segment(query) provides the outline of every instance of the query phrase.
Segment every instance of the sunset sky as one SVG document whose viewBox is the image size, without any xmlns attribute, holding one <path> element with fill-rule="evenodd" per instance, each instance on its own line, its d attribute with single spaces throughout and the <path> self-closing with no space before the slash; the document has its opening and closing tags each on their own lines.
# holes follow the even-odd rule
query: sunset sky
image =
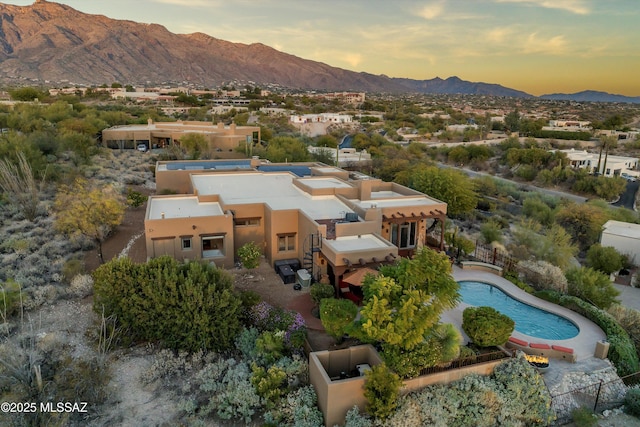
<svg viewBox="0 0 640 427">
<path fill-rule="evenodd" d="M 499 84 L 536 95 L 558 92 L 571 93 L 589 89 L 640 97 L 640 0 L 634 0 L 342 0 L 233 0 L 59 0 L 82 12 L 145 23 L 158 23 L 175 33 L 202 32 L 220 39 L 248 44 L 258 42 L 300 57 L 355 71 L 418 79 L 457 76 L 465 80 Z M 34 1 L 9 0 L 4 3 L 25 6 Z"/>
</svg>

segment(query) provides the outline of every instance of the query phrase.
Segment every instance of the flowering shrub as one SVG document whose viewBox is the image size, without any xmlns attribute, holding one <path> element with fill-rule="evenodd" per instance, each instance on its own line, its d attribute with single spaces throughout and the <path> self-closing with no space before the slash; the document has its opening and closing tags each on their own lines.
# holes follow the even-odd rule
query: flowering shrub
<svg viewBox="0 0 640 427">
<path fill-rule="evenodd" d="M 244 268 L 251 269 L 255 268 L 259 266 L 260 260 L 262 253 L 259 247 L 255 242 L 252 241 L 245 244 L 238 249 L 237 253 L 240 260 Z"/>
<path fill-rule="evenodd" d="M 306 325 L 304 319 L 301 314 L 291 310 L 286 310 L 278 307 L 274 307 L 263 301 L 253 306 L 250 311 L 250 322 L 260 331 L 284 331 L 284 344 L 292 351 L 296 351 L 302 348 L 306 334 Z"/>
<path fill-rule="evenodd" d="M 541 290 L 551 290 L 563 293 L 566 293 L 568 288 L 567 279 L 561 269 L 558 267 L 545 261 L 520 261 L 518 264 L 518 269 L 523 275 L 525 280 Z"/>
</svg>

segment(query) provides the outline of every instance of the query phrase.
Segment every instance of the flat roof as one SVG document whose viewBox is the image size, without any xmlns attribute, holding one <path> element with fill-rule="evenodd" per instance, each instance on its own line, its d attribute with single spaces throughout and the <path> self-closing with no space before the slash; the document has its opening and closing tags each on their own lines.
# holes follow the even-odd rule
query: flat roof
<svg viewBox="0 0 640 427">
<path fill-rule="evenodd" d="M 263 203 L 267 205 L 273 210 L 301 210 L 314 220 L 340 218 L 352 210 L 334 196 L 312 196 L 293 185 L 294 175 L 290 173 L 258 173 L 211 174 L 199 174 L 191 176 L 194 189 L 200 195 L 218 195 L 224 203 L 230 205 Z"/>
<path fill-rule="evenodd" d="M 323 188 L 352 188 L 352 186 L 347 183 L 336 178 L 330 177 L 315 177 L 311 178 L 303 178 L 298 180 L 309 187 L 318 189 Z"/>
<path fill-rule="evenodd" d="M 612 220 L 608 220 L 603 226 L 603 231 L 605 231 L 609 234 L 617 235 L 629 238 L 636 239 L 640 239 L 640 224 L 631 223 Z"/>
<path fill-rule="evenodd" d="M 384 199 L 396 197 L 403 197 L 403 195 L 397 192 L 389 190 L 383 190 L 381 191 L 372 191 L 371 194 L 371 198 L 374 199 Z"/>
<path fill-rule="evenodd" d="M 393 207 L 420 206 L 431 206 L 445 203 L 440 201 L 426 197 L 406 197 L 402 198 L 394 198 L 384 199 L 372 198 L 372 200 L 353 200 L 360 208 L 371 208 L 372 203 L 376 205 L 379 208 Z"/>
<path fill-rule="evenodd" d="M 348 236 L 342 236 L 332 240 L 323 240 L 323 243 L 329 246 L 338 252 L 344 253 L 351 252 L 357 252 L 367 250 L 375 250 L 387 248 L 395 248 L 395 246 L 385 241 L 373 234 L 362 234 L 364 235 Z"/>
<path fill-rule="evenodd" d="M 150 202 L 149 219 L 163 219 L 214 216 L 224 215 L 219 202 L 199 202 L 197 196 L 177 196 L 173 197 L 149 198 Z"/>
</svg>

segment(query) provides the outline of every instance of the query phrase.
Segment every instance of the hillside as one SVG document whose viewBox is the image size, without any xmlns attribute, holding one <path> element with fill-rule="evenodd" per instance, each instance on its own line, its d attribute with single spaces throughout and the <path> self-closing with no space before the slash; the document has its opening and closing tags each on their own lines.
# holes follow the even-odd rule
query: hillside
<svg viewBox="0 0 640 427">
<path fill-rule="evenodd" d="M 3 83 L 29 82 L 98 85 L 117 81 L 137 85 L 187 82 L 206 87 L 215 87 L 232 81 L 251 82 L 261 85 L 274 84 L 289 88 L 323 90 L 340 90 L 399 93 L 406 92 L 465 94 L 479 94 L 521 97 L 529 94 L 493 84 L 466 82 L 455 77 L 444 80 L 437 78 L 424 81 L 389 77 L 345 70 L 278 51 L 261 43 L 247 44 L 227 42 L 202 33 L 174 34 L 161 25 L 111 19 L 105 16 L 86 14 L 62 4 L 39 0 L 30 6 L 17 6 L 0 3 L 0 78 Z"/>
</svg>

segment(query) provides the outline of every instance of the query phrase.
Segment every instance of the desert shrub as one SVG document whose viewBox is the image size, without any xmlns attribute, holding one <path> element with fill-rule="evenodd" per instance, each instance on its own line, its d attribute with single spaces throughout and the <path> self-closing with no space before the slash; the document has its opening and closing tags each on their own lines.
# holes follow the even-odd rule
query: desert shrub
<svg viewBox="0 0 640 427">
<path fill-rule="evenodd" d="M 308 382 L 309 367 L 307 360 L 304 355 L 295 354 L 290 357 L 286 355 L 275 362 L 274 366 L 281 369 L 285 372 L 287 385 L 291 388 L 296 388 L 303 384 Z"/>
<path fill-rule="evenodd" d="M 633 342 L 622 326 L 608 313 L 579 298 L 565 295 L 553 295 L 549 292 L 547 296 L 557 301 L 557 303 L 574 311 L 582 315 L 597 324 L 605 333 L 610 344 L 608 355 L 608 359 L 613 363 L 619 376 L 625 376 L 637 372 L 640 368 L 640 364 L 636 350 Z"/>
<path fill-rule="evenodd" d="M 503 239 L 502 226 L 496 221 L 492 219 L 488 221 L 481 225 L 480 230 L 484 242 L 490 244 L 494 242 L 502 243 Z"/>
<path fill-rule="evenodd" d="M 256 341 L 260 335 L 260 333 L 254 326 L 249 328 L 243 328 L 241 332 L 237 336 L 235 342 L 235 346 L 237 350 L 239 350 L 243 357 L 243 359 L 249 362 L 253 362 L 258 360 L 258 352 L 256 346 Z"/>
<path fill-rule="evenodd" d="M 272 364 L 282 356 L 284 352 L 284 331 L 280 330 L 275 332 L 269 331 L 265 331 L 260 334 L 256 340 L 256 349 L 264 366 Z"/>
<path fill-rule="evenodd" d="M 71 281 L 75 276 L 79 274 L 83 274 L 85 270 L 84 262 L 81 259 L 73 258 L 66 261 L 65 262 L 62 268 L 62 274 L 64 279 L 67 283 L 71 283 Z"/>
<path fill-rule="evenodd" d="M 115 315 L 121 328 L 127 330 L 133 340 L 149 340 L 162 342 L 170 348 L 194 351 L 201 349 L 222 350 L 230 348 L 240 328 L 241 303 L 232 291 L 232 279 L 229 274 L 208 264 L 195 261 L 183 263 L 165 255 L 143 264 L 135 264 L 128 258 L 115 259 L 99 267 L 94 273 L 94 310 L 107 316 Z"/>
<path fill-rule="evenodd" d="M 261 300 L 261 296 L 257 292 L 249 290 L 250 291 L 243 291 L 245 290 L 236 293 L 241 303 L 242 312 L 241 319 L 242 323 L 246 325 L 251 325 L 251 311 L 254 306 L 258 304 Z"/>
<path fill-rule="evenodd" d="M 383 363 L 372 367 L 373 368 L 365 373 L 366 378 L 364 388 L 364 395 L 367 401 L 366 406 L 367 413 L 380 420 L 385 420 L 395 412 L 402 382 L 399 376 L 392 371 Z"/>
<path fill-rule="evenodd" d="M 238 257 L 244 268 L 251 269 L 255 268 L 259 266 L 262 253 L 259 247 L 255 242 L 252 241 L 245 244 L 238 249 L 237 253 Z"/>
<path fill-rule="evenodd" d="M 365 414 L 361 414 L 358 407 L 355 406 L 349 410 L 346 415 L 345 419 L 345 423 L 344 427 L 373 427 L 374 425 L 373 421 Z"/>
<path fill-rule="evenodd" d="M 90 295 L 93 291 L 93 279 L 91 275 L 79 274 L 72 279 L 70 284 L 67 290 L 69 294 L 75 297 L 80 298 L 84 298 Z"/>
<path fill-rule="evenodd" d="M 636 386 L 628 389 L 625 395 L 624 403 L 626 412 L 637 417 L 640 417 L 640 386 Z"/>
<path fill-rule="evenodd" d="M 546 261 L 520 261 L 517 266 L 517 270 L 521 273 L 526 281 L 541 290 L 552 290 L 564 293 L 568 290 L 567 278 L 560 268 Z"/>
<path fill-rule="evenodd" d="M 577 427 L 593 427 L 598 425 L 598 419 L 592 410 L 586 407 L 575 408 L 571 413 L 571 416 L 573 421 Z"/>
<path fill-rule="evenodd" d="M 515 327 L 515 322 L 507 316 L 500 313 L 491 307 L 468 307 L 463 312 L 463 319 L 462 328 L 473 342 L 480 347 L 485 347 L 501 345 L 507 342 Z"/>
<path fill-rule="evenodd" d="M 319 427 L 323 426 L 323 417 L 317 405 L 317 397 L 314 387 L 309 385 L 292 391 L 282 398 L 276 406 L 271 410 L 265 413 L 264 417 L 266 425 L 279 426 L 314 427 Z"/>
<path fill-rule="evenodd" d="M 555 418 L 551 405 L 551 398 L 541 376 L 521 356 L 504 362 L 497 366 L 491 376 L 468 375 L 462 379 L 449 384 L 431 385 L 419 391 L 410 393 L 401 399 L 396 413 L 385 421 L 385 426 L 393 427 L 423 425 L 440 427 L 457 426 L 483 426 L 487 427 L 499 425 L 521 426 L 550 425 Z"/>
<path fill-rule="evenodd" d="M 620 325 L 628 334 L 632 339 L 635 345 L 638 354 L 640 354 L 640 311 L 625 307 L 619 304 L 613 304 L 607 311 Z"/>
<path fill-rule="evenodd" d="M 210 396 L 208 404 L 202 408 L 202 414 L 207 415 L 214 411 L 219 418 L 226 420 L 242 420 L 246 423 L 249 423 L 256 410 L 261 407 L 261 401 L 251 382 L 251 373 L 247 364 L 230 359 L 225 359 L 205 367 L 196 376 L 200 385 L 199 390 Z"/>
<path fill-rule="evenodd" d="M 316 306 L 319 306 L 322 300 L 326 298 L 335 298 L 335 290 L 333 286 L 329 284 L 314 283 L 310 288 L 311 297 Z"/>
<path fill-rule="evenodd" d="M 620 270 L 623 266 L 623 257 L 614 247 L 604 247 L 597 243 L 591 246 L 587 252 L 587 265 L 596 270 L 609 275 Z"/>
<path fill-rule="evenodd" d="M 21 302 L 21 288 L 19 284 L 12 280 L 7 280 L 7 281 L 0 283 L 0 321 L 6 322 L 7 318 L 15 314 L 19 310 Z"/>
<path fill-rule="evenodd" d="M 321 301 L 320 306 L 320 316 L 322 324 L 328 334 L 339 340 L 344 336 L 346 327 L 353 322 L 357 314 L 358 310 L 357 306 L 351 300 L 345 299 L 326 298 Z"/>
<path fill-rule="evenodd" d="M 503 277 L 508 280 L 519 288 L 532 295 L 535 291 L 535 289 L 519 279 L 519 277 L 517 273 L 512 271 L 508 271 L 504 272 Z"/>
<path fill-rule="evenodd" d="M 429 343 L 426 342 L 417 346 L 411 350 L 406 350 L 394 345 L 383 344 L 381 355 L 387 366 L 402 378 L 413 378 L 418 376 L 423 368 L 435 366 L 440 362 L 440 347 L 436 341 Z"/>
<path fill-rule="evenodd" d="M 264 399 L 265 405 L 267 409 L 273 409 L 278 403 L 280 399 L 286 392 L 286 373 L 282 369 L 275 366 L 272 366 L 266 369 L 253 363 L 252 368 L 251 383 L 260 397 Z"/>
<path fill-rule="evenodd" d="M 574 296 L 578 297 L 593 304 L 602 309 L 606 309 L 616 302 L 616 298 L 620 293 L 613 285 L 610 280 L 608 275 L 591 268 L 579 267 L 581 268 L 574 267 L 567 271 L 566 275 L 568 283 L 568 294 Z"/>
<path fill-rule="evenodd" d="M 146 202 L 148 197 L 137 191 L 128 188 L 126 198 L 127 205 L 133 208 L 136 208 L 141 206 Z"/>
</svg>

